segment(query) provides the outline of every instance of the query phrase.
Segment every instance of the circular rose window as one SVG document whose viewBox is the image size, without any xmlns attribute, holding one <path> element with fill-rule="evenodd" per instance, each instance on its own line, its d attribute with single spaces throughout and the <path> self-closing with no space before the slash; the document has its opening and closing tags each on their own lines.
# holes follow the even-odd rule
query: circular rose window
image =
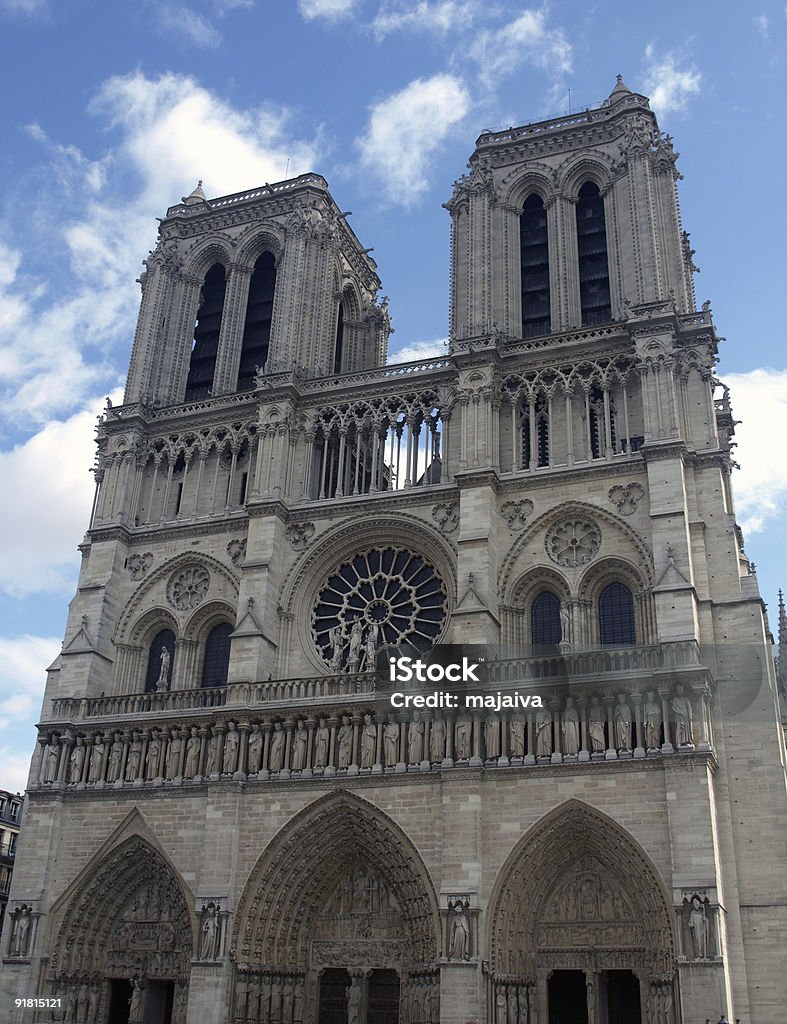
<svg viewBox="0 0 787 1024">
<path fill-rule="evenodd" d="M 329 578 L 321 590 L 312 614 L 312 633 L 321 657 L 333 672 L 373 671 L 376 650 L 385 645 L 408 645 L 421 650 L 431 647 L 442 632 L 447 612 L 447 595 L 444 583 L 433 566 L 421 556 L 403 548 L 387 547 L 371 549 L 356 555 L 337 569 Z"/>
<path fill-rule="evenodd" d="M 545 541 L 547 553 L 556 564 L 571 568 L 575 568 L 591 560 L 599 550 L 601 542 L 601 534 L 598 527 L 588 519 L 577 517 L 560 521 L 548 531 Z"/>
</svg>

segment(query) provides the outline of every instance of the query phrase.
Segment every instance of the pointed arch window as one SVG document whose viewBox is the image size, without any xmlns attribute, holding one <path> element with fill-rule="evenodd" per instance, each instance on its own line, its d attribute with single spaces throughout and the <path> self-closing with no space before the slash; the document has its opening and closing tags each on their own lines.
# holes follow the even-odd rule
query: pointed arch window
<svg viewBox="0 0 787 1024">
<path fill-rule="evenodd" d="M 230 636 L 233 631 L 233 626 L 228 623 L 220 623 L 212 628 L 206 641 L 201 687 L 217 687 L 226 685 L 228 676 L 230 653 Z"/>
<path fill-rule="evenodd" d="M 525 404 L 522 421 L 522 465 L 525 470 L 534 467 L 547 467 L 550 463 L 550 434 L 549 405 L 547 399 L 541 394 L 534 404 Z"/>
<path fill-rule="evenodd" d="M 606 455 L 608 449 L 614 453 L 616 446 L 616 412 L 614 402 L 610 393 L 597 386 L 593 386 L 590 390 L 588 404 L 590 420 L 590 446 L 591 458 L 595 459 L 602 458 Z"/>
<path fill-rule="evenodd" d="M 340 301 L 338 310 L 337 325 L 334 353 L 333 374 L 339 374 L 342 370 L 343 349 L 344 337 L 344 320 L 343 303 Z"/>
<path fill-rule="evenodd" d="M 589 180 L 580 187 L 576 209 L 577 237 L 579 268 L 581 319 L 582 326 L 609 322 L 611 318 L 610 286 L 604 202 L 597 185 Z"/>
<path fill-rule="evenodd" d="M 616 582 L 607 586 L 602 592 L 599 598 L 599 619 L 600 641 L 603 646 L 633 646 L 636 642 L 634 603 L 631 590 L 622 583 Z"/>
<path fill-rule="evenodd" d="M 525 201 L 520 219 L 521 289 L 522 307 L 522 337 L 536 336 L 548 333 L 551 329 L 549 256 L 547 214 L 542 197 L 532 193 Z"/>
<path fill-rule="evenodd" d="M 208 397 L 213 384 L 225 295 L 226 282 L 225 269 L 220 263 L 216 263 L 207 272 L 200 295 L 200 301 L 194 333 L 185 397 L 187 401 Z"/>
<path fill-rule="evenodd" d="M 171 687 L 175 645 L 175 633 L 169 629 L 162 629 L 155 636 L 150 644 L 145 682 L 145 692 L 151 692 L 165 690 Z"/>
<path fill-rule="evenodd" d="M 558 649 L 562 636 L 562 629 L 560 615 L 560 599 L 550 591 L 542 591 L 535 599 L 531 607 L 531 640 L 533 648 L 543 652 L 555 653 Z"/>
<path fill-rule="evenodd" d="M 272 316 L 276 282 L 276 268 L 273 254 L 266 251 L 257 259 L 250 282 L 237 385 L 237 391 L 252 390 L 255 383 L 256 367 L 264 367 L 267 360 L 272 326 Z"/>
</svg>

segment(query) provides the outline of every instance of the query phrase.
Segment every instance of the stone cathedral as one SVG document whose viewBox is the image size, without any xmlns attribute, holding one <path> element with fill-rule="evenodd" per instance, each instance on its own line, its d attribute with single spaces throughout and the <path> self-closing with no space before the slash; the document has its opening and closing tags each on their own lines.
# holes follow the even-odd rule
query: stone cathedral
<svg viewBox="0 0 787 1024">
<path fill-rule="evenodd" d="M 714 375 L 718 340 L 708 302 L 696 309 L 693 254 L 678 211 L 676 153 L 643 98 L 618 81 L 607 101 L 580 114 L 482 135 L 446 206 L 451 220 L 450 347 L 443 358 L 387 366 L 390 319 L 375 265 L 317 173 L 210 200 L 200 186 L 167 212 L 141 278 L 142 300 L 123 405 L 108 406 L 97 428 L 96 494 L 63 647 L 49 673 L 1 950 L 4 1020 L 123 1024 L 698 1024 L 709 1019 L 774 1024 L 785 1012 L 787 788 L 770 637 L 755 575 L 743 550 L 730 485 L 733 420 L 727 392 Z M 378 653 L 394 646 L 427 653 L 439 644 L 487 650 L 485 685 L 500 700 L 470 708 L 393 703 Z M 50 1004 L 14 1007 L 31 996 Z"/>
</svg>

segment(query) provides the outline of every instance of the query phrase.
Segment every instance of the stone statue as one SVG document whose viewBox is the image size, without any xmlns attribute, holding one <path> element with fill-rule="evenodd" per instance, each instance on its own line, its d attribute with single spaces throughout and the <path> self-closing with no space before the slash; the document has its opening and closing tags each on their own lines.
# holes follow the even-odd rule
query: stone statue
<svg viewBox="0 0 787 1024">
<path fill-rule="evenodd" d="M 183 774 L 185 778 L 193 779 L 199 771 L 199 766 L 202 743 L 197 726 L 190 729 L 190 737 L 187 742 L 186 749 L 186 754 Z"/>
<path fill-rule="evenodd" d="M 274 722 L 274 730 L 271 738 L 270 755 L 270 772 L 280 772 L 284 767 L 284 762 L 286 738 L 286 734 L 283 730 L 281 721 Z"/>
<path fill-rule="evenodd" d="M 365 672 L 371 672 L 375 670 L 376 666 L 376 657 L 379 627 L 376 623 L 372 623 L 369 627 L 365 643 L 364 652 L 364 662 L 363 667 Z"/>
<path fill-rule="evenodd" d="M 646 695 L 646 699 L 643 709 L 643 717 L 646 746 L 648 750 L 655 750 L 660 749 L 661 739 L 662 712 L 660 703 L 653 690 L 649 690 Z"/>
<path fill-rule="evenodd" d="M 12 931 L 9 945 L 11 957 L 22 958 L 27 957 L 32 919 L 32 909 L 28 904 L 23 904 L 17 907 L 12 916 Z"/>
<path fill-rule="evenodd" d="M 408 731 L 408 764 L 420 764 L 424 759 L 424 747 L 425 723 L 421 720 L 415 719 L 409 724 Z"/>
<path fill-rule="evenodd" d="M 495 1024 L 508 1024 L 507 1019 L 507 1008 L 506 989 L 505 985 L 501 984 L 497 986 L 496 995 L 495 1018 Z"/>
<path fill-rule="evenodd" d="M 90 763 L 88 773 L 88 782 L 95 783 L 100 782 L 102 778 L 105 750 L 105 745 L 101 734 L 97 733 L 93 741 L 91 752 Z"/>
<path fill-rule="evenodd" d="M 353 978 L 351 985 L 346 989 L 348 1013 L 347 1020 L 349 1024 L 360 1024 L 361 1000 L 361 990 L 359 978 Z"/>
<path fill-rule="evenodd" d="M 129 1002 L 129 1024 L 141 1024 L 143 1017 L 143 991 L 141 979 L 131 979 L 130 981 L 132 992 Z"/>
<path fill-rule="evenodd" d="M 201 960 L 214 960 L 218 958 L 219 922 L 217 906 L 212 902 L 203 907 L 199 955 Z"/>
<path fill-rule="evenodd" d="M 239 734 L 234 722 L 229 721 L 227 725 L 227 731 L 224 742 L 222 765 L 222 773 L 230 775 L 236 771 L 238 762 Z"/>
<path fill-rule="evenodd" d="M 341 718 L 342 723 L 338 730 L 337 736 L 338 746 L 338 768 L 343 769 L 347 769 L 352 762 L 352 752 L 353 728 L 350 717 L 345 715 Z"/>
<path fill-rule="evenodd" d="M 347 669 L 349 673 L 354 673 L 359 671 L 361 651 L 363 640 L 363 625 L 360 618 L 355 620 L 350 631 L 348 660 Z"/>
<path fill-rule="evenodd" d="M 677 747 L 694 746 L 693 729 L 693 714 L 690 700 L 685 695 L 684 687 L 679 683 L 676 687 L 675 695 L 672 699 L 671 705 L 675 720 L 675 738 Z"/>
<path fill-rule="evenodd" d="M 329 630 L 329 641 L 332 652 L 330 663 L 330 672 L 337 673 L 341 672 L 345 641 L 343 624 L 339 623 Z"/>
<path fill-rule="evenodd" d="M 318 727 L 316 731 L 315 748 L 315 767 L 320 768 L 326 767 L 328 762 L 330 739 L 330 731 L 326 723 L 326 718 L 320 718 Z"/>
<path fill-rule="evenodd" d="M 384 729 L 384 743 L 385 767 L 394 767 L 398 761 L 398 749 L 400 730 L 399 723 L 395 721 L 392 717 L 389 717 Z"/>
<path fill-rule="evenodd" d="M 292 758 L 292 769 L 302 771 L 306 766 L 308 737 L 308 733 L 304 719 L 298 719 L 293 735 Z"/>
<path fill-rule="evenodd" d="M 85 760 L 86 750 L 83 737 L 77 737 L 75 745 L 71 752 L 69 763 L 69 783 L 80 783 Z"/>
<path fill-rule="evenodd" d="M 377 730 L 372 720 L 371 714 L 367 713 L 364 716 L 363 725 L 361 731 L 361 768 L 366 769 L 371 769 L 375 763 L 376 741 Z"/>
<path fill-rule="evenodd" d="M 593 753 L 604 752 L 606 743 L 604 725 L 604 709 L 600 706 L 598 697 L 594 695 L 591 699 L 591 706 L 589 710 L 588 726 L 592 749 Z"/>
<path fill-rule="evenodd" d="M 166 778 L 169 782 L 173 780 L 179 775 L 179 769 L 180 755 L 182 747 L 182 742 L 178 728 L 174 728 L 171 731 L 171 736 L 168 747 L 166 759 Z"/>
<path fill-rule="evenodd" d="M 617 702 L 614 712 L 615 734 L 617 748 L 621 751 L 628 751 L 631 747 L 631 727 L 632 723 L 631 710 L 627 702 L 625 693 L 620 693 L 617 698 Z"/>
<path fill-rule="evenodd" d="M 508 1016 L 508 1024 L 517 1024 L 518 1018 L 518 1012 L 517 989 L 515 985 L 509 985 L 507 993 L 508 1002 L 507 1006 Z"/>
<path fill-rule="evenodd" d="M 133 732 L 128 754 L 126 766 L 125 777 L 126 781 L 135 781 L 139 774 L 141 762 L 142 750 L 142 742 L 139 732 Z"/>
<path fill-rule="evenodd" d="M 537 712 L 535 721 L 536 739 L 536 757 L 550 757 L 552 753 L 552 718 L 551 711 L 546 708 L 540 708 Z"/>
<path fill-rule="evenodd" d="M 206 776 L 219 775 L 218 750 L 218 733 L 214 730 L 210 738 L 208 745 L 208 751 L 206 765 Z"/>
<path fill-rule="evenodd" d="M 525 724 L 524 720 L 520 715 L 516 715 L 511 719 L 510 728 L 511 757 L 525 757 Z"/>
<path fill-rule="evenodd" d="M 570 645 L 571 618 L 569 606 L 566 602 L 561 602 L 559 612 L 561 628 L 561 644 L 568 646 Z"/>
<path fill-rule="evenodd" d="M 695 894 L 692 898 L 688 920 L 694 951 L 694 959 L 708 959 L 708 924 L 705 903 Z"/>
<path fill-rule="evenodd" d="M 252 727 L 248 742 L 248 770 L 249 774 L 257 774 L 260 769 L 263 745 L 263 737 L 258 723 L 255 723 Z"/>
<path fill-rule="evenodd" d="M 46 756 L 44 777 L 43 781 L 46 783 L 51 783 L 56 781 L 60 750 L 59 741 L 57 736 L 53 734 L 49 743 L 46 749 Z"/>
<path fill-rule="evenodd" d="M 153 780 L 161 776 L 161 764 L 162 742 L 161 735 L 158 730 L 153 730 L 149 743 L 147 757 L 147 780 Z"/>
<path fill-rule="evenodd" d="M 120 771 L 123 749 L 122 737 L 121 733 L 117 732 L 114 735 L 114 741 L 110 749 L 109 759 L 106 778 L 106 781 L 112 783 L 118 780 L 120 776 Z"/>
<path fill-rule="evenodd" d="M 472 724 L 469 718 L 461 717 L 456 722 L 455 726 L 454 743 L 454 749 L 455 759 L 460 760 L 468 760 L 471 754 L 471 732 Z"/>
<path fill-rule="evenodd" d="M 469 923 L 465 905 L 458 899 L 453 905 L 449 936 L 449 959 L 464 960 L 469 959 Z"/>
<path fill-rule="evenodd" d="M 162 646 L 160 653 L 160 671 L 155 686 L 155 691 L 163 691 L 168 689 L 171 660 L 171 656 L 169 650 L 166 646 Z"/>
<path fill-rule="evenodd" d="M 566 697 L 566 706 L 562 716 L 561 730 L 562 736 L 562 745 L 563 753 L 567 755 L 577 755 L 580 747 L 580 729 L 578 712 L 574 706 L 573 697 Z"/>
<path fill-rule="evenodd" d="M 485 720 L 485 734 L 486 758 L 497 758 L 501 756 L 500 735 L 500 720 L 495 714 Z"/>
<path fill-rule="evenodd" d="M 429 743 L 430 749 L 430 759 L 432 763 L 440 763 L 445 758 L 446 746 L 446 726 L 444 720 L 440 718 L 436 718 L 431 722 Z"/>
</svg>

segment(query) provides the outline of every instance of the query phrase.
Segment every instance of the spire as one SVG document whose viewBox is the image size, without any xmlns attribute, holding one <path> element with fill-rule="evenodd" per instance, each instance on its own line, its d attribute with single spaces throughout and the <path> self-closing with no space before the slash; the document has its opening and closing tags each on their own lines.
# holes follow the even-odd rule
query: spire
<svg viewBox="0 0 787 1024">
<path fill-rule="evenodd" d="M 623 83 L 622 75 L 618 74 L 616 78 L 616 83 L 609 97 L 610 102 L 614 104 L 625 97 L 625 96 L 632 95 L 631 90 Z"/>
<path fill-rule="evenodd" d="M 202 187 L 202 179 L 199 179 L 197 185 L 188 196 L 182 197 L 182 202 L 188 205 L 193 205 L 197 203 L 203 203 L 208 202 Z"/>
<path fill-rule="evenodd" d="M 777 657 L 777 687 L 783 696 L 787 699 L 787 615 L 785 611 L 784 595 L 781 587 L 778 592 L 778 634 Z"/>
</svg>

